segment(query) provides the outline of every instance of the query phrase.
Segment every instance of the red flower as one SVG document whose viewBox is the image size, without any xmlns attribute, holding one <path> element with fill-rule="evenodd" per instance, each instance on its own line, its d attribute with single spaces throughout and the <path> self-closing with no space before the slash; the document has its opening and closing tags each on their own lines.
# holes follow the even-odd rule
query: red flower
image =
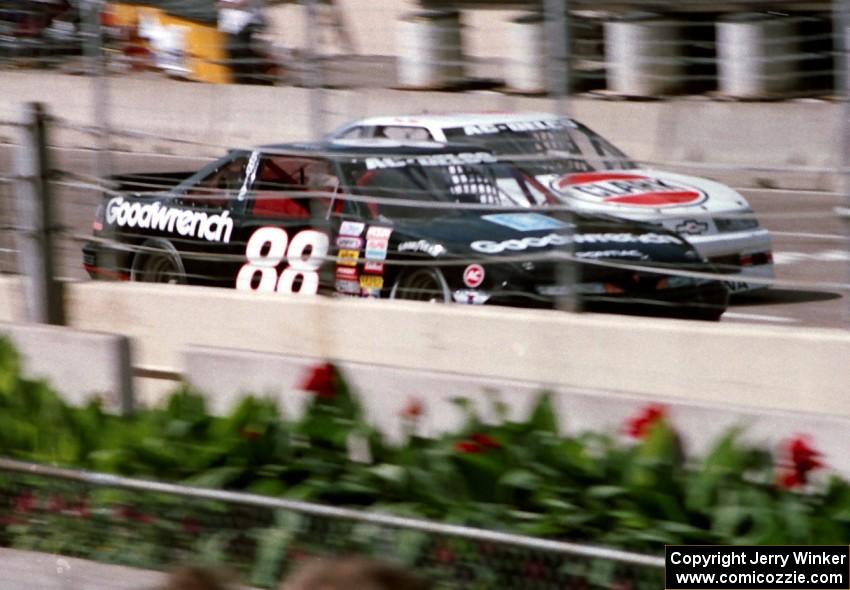
<svg viewBox="0 0 850 590">
<path fill-rule="evenodd" d="M 823 454 L 811 447 L 808 441 L 805 437 L 798 436 L 788 443 L 788 453 L 795 470 L 799 473 L 807 473 L 813 470 L 825 466 L 819 459 Z"/>
<path fill-rule="evenodd" d="M 437 562 L 446 563 L 451 563 L 455 561 L 455 554 L 450 548 L 443 544 L 441 544 L 433 550 L 433 557 Z"/>
<path fill-rule="evenodd" d="M 65 507 L 65 502 L 63 498 L 59 495 L 53 495 L 49 498 L 47 507 L 51 512 L 55 512 L 60 513 L 64 511 Z"/>
<path fill-rule="evenodd" d="M 489 449 L 496 449 L 502 446 L 492 437 L 486 434 L 482 433 L 476 433 L 471 436 L 471 440 L 473 441 L 482 447 Z"/>
<path fill-rule="evenodd" d="M 90 514 L 90 510 L 87 502 L 85 499 L 81 499 L 74 505 L 70 509 L 70 513 L 74 516 L 82 518 L 89 518 Z"/>
<path fill-rule="evenodd" d="M 777 485 L 787 489 L 793 489 L 805 485 L 808 481 L 808 473 L 825 465 L 820 459 L 823 454 L 811 447 L 807 437 L 798 436 L 783 444 L 782 452 L 784 458 L 777 476 Z"/>
<path fill-rule="evenodd" d="M 522 568 L 526 579 L 539 580 L 543 580 L 546 575 L 546 567 L 542 562 L 531 560 L 526 560 L 523 564 Z"/>
<path fill-rule="evenodd" d="M 327 362 L 312 367 L 300 386 L 302 390 L 315 393 L 318 398 L 332 398 L 336 396 L 337 390 L 337 380 L 335 372 L 335 368 L 332 363 Z"/>
<path fill-rule="evenodd" d="M 502 446 L 492 437 L 483 433 L 474 433 L 466 440 L 458 441 L 454 447 L 457 452 L 468 454 L 476 454 L 486 452 L 487 450 L 500 448 Z"/>
<path fill-rule="evenodd" d="M 666 410 L 664 406 L 657 404 L 651 404 L 642 409 L 637 415 L 627 421 L 625 425 L 625 431 L 627 435 L 633 438 L 641 439 L 646 437 L 653 426 L 657 423 L 664 420 L 666 416 Z"/>
<path fill-rule="evenodd" d="M 121 506 L 115 509 L 115 514 L 120 517 L 124 518 L 128 520 L 145 524 L 151 524 L 155 522 L 155 519 L 150 515 L 143 513 L 135 508 L 130 506 Z"/>
<path fill-rule="evenodd" d="M 200 524 L 194 519 L 190 517 L 184 517 L 181 523 L 183 531 L 190 535 L 195 535 L 199 534 L 202 530 Z"/>
<path fill-rule="evenodd" d="M 419 398 L 411 398 L 406 405 L 400 412 L 401 416 L 406 419 L 416 420 L 417 419 L 424 414 L 424 406 Z"/>
<path fill-rule="evenodd" d="M 475 454 L 480 453 L 484 450 L 478 443 L 470 441 L 459 441 L 454 446 L 455 450 L 461 453 L 470 454 Z"/>
<path fill-rule="evenodd" d="M 26 513 L 31 512 L 36 506 L 36 499 L 34 494 L 30 491 L 26 491 L 14 499 L 14 511 Z"/>
<path fill-rule="evenodd" d="M 780 471 L 777 475 L 777 485 L 786 489 L 793 489 L 803 485 L 806 483 L 805 477 L 803 478 L 796 472 L 790 469 Z"/>
<path fill-rule="evenodd" d="M 262 435 L 259 431 L 249 428 L 242 428 L 240 432 L 240 436 L 245 439 L 251 440 L 255 440 L 259 439 Z"/>
</svg>

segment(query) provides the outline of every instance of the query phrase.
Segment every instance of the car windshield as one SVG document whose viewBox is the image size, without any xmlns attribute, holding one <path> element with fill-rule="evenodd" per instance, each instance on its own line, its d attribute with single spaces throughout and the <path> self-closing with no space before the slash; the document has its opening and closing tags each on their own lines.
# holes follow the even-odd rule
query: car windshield
<svg viewBox="0 0 850 590">
<path fill-rule="evenodd" d="M 469 152 L 387 157 L 383 156 L 356 158 L 341 163 L 347 192 L 377 199 L 366 205 L 373 213 L 393 218 L 427 218 L 447 213 L 452 207 L 440 208 L 417 206 L 417 200 L 432 203 L 472 203 L 498 206 L 502 201 L 494 172 L 489 164 L 495 161 L 495 157 L 486 152 Z"/>
<path fill-rule="evenodd" d="M 454 142 L 471 143 L 487 148 L 502 158 L 516 158 L 516 164 L 535 176 L 600 170 L 633 169 L 639 167 L 622 152 L 605 139 L 582 124 L 565 119 L 526 121 L 512 123 L 478 124 L 444 129 L 447 140 Z"/>
</svg>

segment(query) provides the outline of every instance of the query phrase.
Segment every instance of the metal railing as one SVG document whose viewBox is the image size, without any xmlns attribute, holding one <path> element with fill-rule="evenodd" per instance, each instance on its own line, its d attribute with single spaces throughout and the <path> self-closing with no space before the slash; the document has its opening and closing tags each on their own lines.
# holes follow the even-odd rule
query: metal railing
<svg viewBox="0 0 850 590">
<path fill-rule="evenodd" d="M 151 570 L 165 570 L 184 563 L 225 565 L 250 585 L 274 588 L 292 567 L 310 556 L 359 554 L 394 561 L 431 580 L 437 588 L 467 588 L 551 589 L 568 587 L 649 589 L 661 584 L 663 561 L 661 557 L 431 521 L 394 514 L 314 504 L 299 501 L 63 469 L 0 458 L 0 533 L 4 547 L 54 554 L 54 558 L 81 558 Z M 22 568 L 4 573 L 4 582 L 24 590 L 32 573 Z M 125 587 L 102 579 L 99 586 L 107 590 Z M 68 579 L 67 571 L 57 571 L 56 580 Z M 75 590 L 73 583 L 62 587 Z"/>
</svg>

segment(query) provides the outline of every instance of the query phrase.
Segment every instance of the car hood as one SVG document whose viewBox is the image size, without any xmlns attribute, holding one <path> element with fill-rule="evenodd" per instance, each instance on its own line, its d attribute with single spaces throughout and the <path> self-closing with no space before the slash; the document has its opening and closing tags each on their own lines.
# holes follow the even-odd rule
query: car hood
<svg viewBox="0 0 850 590">
<path fill-rule="evenodd" d="M 749 207 L 747 201 L 735 190 L 720 183 L 703 178 L 668 172 L 648 170 L 619 170 L 553 175 L 538 178 L 560 197 L 565 199 L 581 210 L 596 211 L 632 219 L 647 220 L 670 216 L 677 217 L 700 214 L 704 216 L 722 212 L 740 211 Z"/>
</svg>

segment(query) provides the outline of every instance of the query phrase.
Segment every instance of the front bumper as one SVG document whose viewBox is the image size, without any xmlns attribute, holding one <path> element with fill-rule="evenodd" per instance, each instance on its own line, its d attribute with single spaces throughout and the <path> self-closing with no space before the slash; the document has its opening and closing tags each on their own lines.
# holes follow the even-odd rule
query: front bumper
<svg viewBox="0 0 850 590">
<path fill-rule="evenodd" d="M 770 236 L 765 228 L 740 232 L 722 233 L 694 236 L 686 236 L 687 241 L 722 274 L 729 290 L 734 293 L 763 289 L 769 287 L 769 283 L 759 282 L 747 282 L 747 278 L 774 279 L 775 273 Z"/>
</svg>

